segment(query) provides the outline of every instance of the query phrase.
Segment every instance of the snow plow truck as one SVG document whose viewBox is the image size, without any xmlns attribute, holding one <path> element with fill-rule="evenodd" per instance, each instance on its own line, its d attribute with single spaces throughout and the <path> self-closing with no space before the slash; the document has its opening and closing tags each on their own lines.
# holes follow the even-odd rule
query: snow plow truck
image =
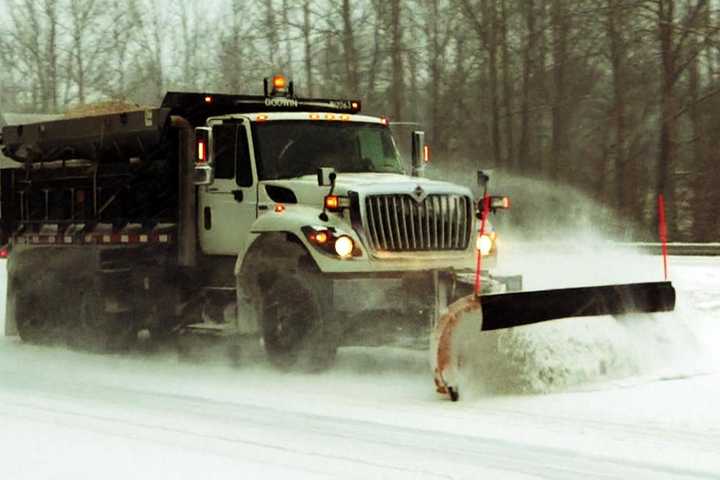
<svg viewBox="0 0 720 480">
<path fill-rule="evenodd" d="M 286 77 L 276 76 L 264 80 L 264 96 L 169 92 L 159 107 L 2 127 L 2 152 L 18 164 L 2 170 L 0 180 L 2 229 L 9 247 L 6 332 L 30 343 L 57 343 L 101 352 L 126 347 L 142 332 L 151 339 L 190 335 L 259 339 L 270 362 L 281 368 L 324 369 L 332 364 L 339 346 L 429 339 L 436 388 L 454 399 L 458 398 L 457 371 L 468 346 L 457 343 L 483 331 L 572 316 L 658 311 L 674 309 L 674 288 L 667 282 L 533 292 L 511 292 L 519 283 L 490 275 L 497 255 L 496 235 L 488 221 L 489 212 L 508 206 L 506 197 L 474 198 L 470 188 L 422 177 L 428 153 L 422 132 L 412 132 L 413 160 L 404 165 L 385 118 L 362 115 L 360 100 L 300 98 Z"/>
</svg>

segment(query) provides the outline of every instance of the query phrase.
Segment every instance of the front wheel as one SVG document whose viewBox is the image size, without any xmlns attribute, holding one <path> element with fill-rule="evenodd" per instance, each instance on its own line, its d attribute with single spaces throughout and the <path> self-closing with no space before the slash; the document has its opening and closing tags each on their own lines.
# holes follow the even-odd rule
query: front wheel
<svg viewBox="0 0 720 480">
<path fill-rule="evenodd" d="M 308 371 L 319 371 L 329 368 L 334 362 L 337 350 L 337 341 L 328 328 L 328 319 L 323 318 L 323 309 L 320 301 L 317 283 L 321 283 L 310 274 L 303 276 L 296 274 L 281 274 L 262 294 L 262 326 L 264 346 L 271 364 L 283 369 L 298 368 Z"/>
</svg>

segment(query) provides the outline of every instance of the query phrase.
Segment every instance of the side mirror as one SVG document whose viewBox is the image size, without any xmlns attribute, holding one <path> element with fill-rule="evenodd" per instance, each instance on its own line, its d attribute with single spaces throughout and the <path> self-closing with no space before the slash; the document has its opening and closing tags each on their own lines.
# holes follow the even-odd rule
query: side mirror
<svg viewBox="0 0 720 480">
<path fill-rule="evenodd" d="M 196 164 L 194 168 L 194 185 L 211 185 L 214 181 L 214 170 L 211 166 L 207 165 L 200 165 Z"/>
<path fill-rule="evenodd" d="M 506 196 L 490 196 L 488 199 L 488 203 L 487 207 L 489 212 L 494 214 L 498 210 L 503 210 L 510 209 L 511 204 L 510 197 Z M 477 202 L 476 207 L 476 218 L 482 219 L 485 206 L 483 198 Z"/>
<path fill-rule="evenodd" d="M 195 130 L 195 154 L 194 181 L 195 185 L 209 185 L 213 183 L 214 177 L 212 139 L 212 129 L 207 127 L 197 127 Z"/>
<path fill-rule="evenodd" d="M 501 209 L 509 209 L 511 205 L 510 197 L 506 196 L 490 196 L 490 207 L 492 210 Z"/>
<path fill-rule="evenodd" d="M 429 147 L 425 142 L 425 132 L 421 131 L 413 131 L 411 139 L 412 143 L 412 169 L 411 176 L 422 176 L 425 166 L 430 160 L 430 151 Z"/>
<path fill-rule="evenodd" d="M 195 130 L 195 163 L 198 165 L 202 164 L 213 165 L 213 160 L 212 129 L 207 127 L 197 127 Z"/>
<path fill-rule="evenodd" d="M 333 186 L 336 175 L 335 169 L 331 167 L 322 167 L 317 169 L 318 186 L 322 187 L 325 186 Z"/>
<path fill-rule="evenodd" d="M 483 188 L 486 188 L 490 178 L 488 174 L 481 170 L 477 170 L 477 185 Z"/>
</svg>

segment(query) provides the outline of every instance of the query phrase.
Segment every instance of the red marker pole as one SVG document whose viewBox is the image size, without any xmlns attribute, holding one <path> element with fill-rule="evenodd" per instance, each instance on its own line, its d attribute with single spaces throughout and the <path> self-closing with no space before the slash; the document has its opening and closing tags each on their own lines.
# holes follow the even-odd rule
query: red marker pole
<svg viewBox="0 0 720 480">
<path fill-rule="evenodd" d="M 667 229 L 665 211 L 665 203 L 663 194 L 658 194 L 658 211 L 659 223 L 658 228 L 662 249 L 664 279 L 668 281 L 668 266 L 667 257 L 668 253 L 667 248 Z"/>
<path fill-rule="evenodd" d="M 479 234 L 481 238 L 484 233 L 487 220 L 489 215 L 490 205 L 490 198 L 486 192 L 482 200 L 482 215 L 480 231 Z M 478 297 L 480 293 L 481 287 L 481 271 L 482 257 L 481 253 L 479 249 L 477 249 L 477 259 L 475 281 L 475 287 L 474 292 L 476 297 Z"/>
</svg>

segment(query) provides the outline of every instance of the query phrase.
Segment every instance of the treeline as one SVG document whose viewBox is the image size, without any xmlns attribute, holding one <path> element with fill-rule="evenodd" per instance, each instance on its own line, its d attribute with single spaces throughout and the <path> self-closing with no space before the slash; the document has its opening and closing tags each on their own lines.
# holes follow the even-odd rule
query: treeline
<svg viewBox="0 0 720 480">
<path fill-rule="evenodd" d="M 166 89 L 259 93 L 262 77 L 281 71 L 293 78 L 301 95 L 362 97 L 367 112 L 387 114 L 393 121 L 420 122 L 428 132 L 439 167 L 472 170 L 490 166 L 521 176 L 536 177 L 574 187 L 615 212 L 610 229 L 630 239 L 653 238 L 658 193 L 667 198 L 670 235 L 673 240 L 720 241 L 720 163 L 720 13 L 716 0 L 236 0 L 155 2 L 151 0 L 7 0 L 8 17 L 0 26 L 0 111 L 60 112 L 79 104 L 114 99 L 157 105 Z"/>
</svg>

